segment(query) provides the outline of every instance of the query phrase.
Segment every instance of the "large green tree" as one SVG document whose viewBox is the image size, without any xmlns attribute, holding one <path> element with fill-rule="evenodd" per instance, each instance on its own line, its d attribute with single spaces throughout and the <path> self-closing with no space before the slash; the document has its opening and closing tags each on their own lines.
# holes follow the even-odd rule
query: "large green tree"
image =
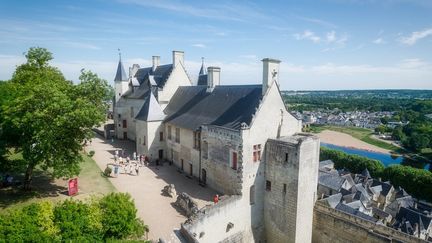
<svg viewBox="0 0 432 243">
<path fill-rule="evenodd" d="M 108 83 L 89 71 L 81 70 L 80 83 L 76 85 L 65 79 L 63 75 L 57 68 L 50 66 L 49 62 L 52 58 L 52 54 L 44 48 L 30 48 L 26 55 L 27 63 L 18 66 L 9 83 L 14 87 L 15 92 L 12 98 L 5 101 L 2 107 L 2 130 L 10 133 L 6 138 L 6 144 L 14 147 L 23 154 L 22 166 L 25 170 L 24 188 L 29 189 L 34 168 L 38 166 L 45 170 L 50 169 L 54 177 L 70 177 L 78 174 L 80 169 L 79 164 L 82 160 L 80 153 L 85 140 L 92 136 L 91 128 L 104 120 L 106 115 L 106 105 L 104 100 L 108 91 Z"/>
</svg>

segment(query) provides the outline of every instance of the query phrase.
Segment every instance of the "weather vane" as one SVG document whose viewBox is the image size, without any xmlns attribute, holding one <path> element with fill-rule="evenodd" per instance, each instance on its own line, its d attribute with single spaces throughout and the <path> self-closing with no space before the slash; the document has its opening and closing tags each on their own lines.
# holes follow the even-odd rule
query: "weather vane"
<svg viewBox="0 0 432 243">
<path fill-rule="evenodd" d="M 119 56 L 119 60 L 121 60 L 121 55 L 120 48 L 118 48 Z"/>
</svg>

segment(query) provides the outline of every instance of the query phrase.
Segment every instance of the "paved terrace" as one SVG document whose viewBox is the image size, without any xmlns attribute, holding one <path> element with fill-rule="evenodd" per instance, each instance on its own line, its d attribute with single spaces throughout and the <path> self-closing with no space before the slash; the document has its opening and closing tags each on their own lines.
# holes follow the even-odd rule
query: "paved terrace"
<svg viewBox="0 0 432 243">
<path fill-rule="evenodd" d="M 198 203 L 199 208 L 212 203 L 212 199 L 216 192 L 210 189 L 199 186 L 197 181 L 192 179 L 187 178 L 184 174 L 177 172 L 177 167 L 168 165 L 166 162 L 163 166 L 159 166 L 141 167 L 139 176 L 125 174 L 121 174 L 116 178 L 109 178 L 116 189 L 120 192 L 126 192 L 130 193 L 134 200 L 138 211 L 138 215 L 150 228 L 149 239 L 154 240 L 161 238 L 168 242 L 180 242 L 178 235 L 180 226 L 187 218 L 176 210 L 172 205 L 176 199 L 161 195 L 163 187 L 169 184 L 174 184 L 176 189 L 177 193 L 184 192 L 188 193 Z M 96 135 L 92 142 L 86 149 L 87 151 L 94 150 L 95 152 L 94 159 L 102 171 L 106 168 L 107 163 L 112 163 L 114 160 L 114 151 L 117 149 L 126 149 L 126 153 L 130 158 L 135 149 L 134 142 L 123 140 L 105 140 L 101 135 Z"/>
</svg>

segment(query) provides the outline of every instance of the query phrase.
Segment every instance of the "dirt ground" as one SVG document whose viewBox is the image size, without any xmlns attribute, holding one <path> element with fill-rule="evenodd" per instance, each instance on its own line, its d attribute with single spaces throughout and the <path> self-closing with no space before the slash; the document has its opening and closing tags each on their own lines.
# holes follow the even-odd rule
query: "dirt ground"
<svg viewBox="0 0 432 243">
<path fill-rule="evenodd" d="M 325 130 L 317 134 L 322 142 L 336 145 L 341 146 L 354 148 L 383 153 L 390 153 L 390 150 L 385 149 L 369 144 L 351 136 L 347 134 L 339 132 L 327 130 Z"/>
</svg>

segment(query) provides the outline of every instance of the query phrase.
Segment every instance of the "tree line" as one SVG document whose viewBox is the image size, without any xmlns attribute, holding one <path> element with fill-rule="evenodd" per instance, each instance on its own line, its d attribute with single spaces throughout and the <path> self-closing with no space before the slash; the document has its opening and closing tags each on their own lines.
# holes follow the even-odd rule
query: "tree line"
<svg viewBox="0 0 432 243">
<path fill-rule="evenodd" d="M 384 180 L 388 180 L 395 186 L 399 186 L 405 189 L 410 194 L 416 198 L 426 200 L 432 203 L 432 172 L 423 169 L 419 169 L 408 166 L 398 165 L 393 165 L 385 167 L 381 161 L 367 158 L 362 156 L 348 154 L 341 151 L 331 149 L 323 147 L 320 148 L 320 161 L 325 160 L 333 160 L 336 169 L 346 169 L 353 173 L 360 174 L 364 169 L 368 169 L 372 177 L 377 178 L 381 178 Z"/>
</svg>

